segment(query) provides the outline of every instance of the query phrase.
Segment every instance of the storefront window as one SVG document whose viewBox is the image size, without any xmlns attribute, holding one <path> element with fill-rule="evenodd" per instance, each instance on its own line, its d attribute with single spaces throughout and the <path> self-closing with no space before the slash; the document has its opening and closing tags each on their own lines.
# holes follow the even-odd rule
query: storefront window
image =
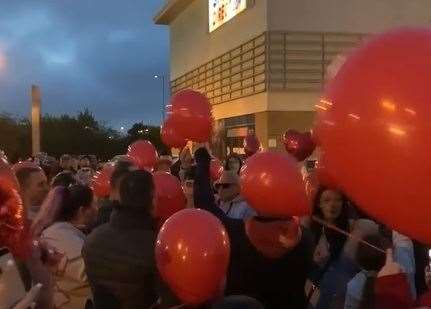
<svg viewBox="0 0 431 309">
<path fill-rule="evenodd" d="M 254 132 L 255 128 L 255 116 L 256 115 L 252 114 L 224 119 L 224 125 L 226 134 L 225 137 L 225 142 L 227 154 L 232 153 L 244 154 L 243 147 L 243 142 L 248 133 Z"/>
</svg>

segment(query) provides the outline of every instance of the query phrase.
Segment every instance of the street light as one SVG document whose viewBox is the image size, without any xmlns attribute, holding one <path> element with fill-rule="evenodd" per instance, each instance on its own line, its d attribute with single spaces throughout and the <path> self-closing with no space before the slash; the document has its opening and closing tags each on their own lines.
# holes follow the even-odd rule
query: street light
<svg viewBox="0 0 431 309">
<path fill-rule="evenodd" d="M 161 79 L 162 85 L 162 101 L 161 105 L 162 111 L 162 122 L 164 122 L 165 118 L 165 75 L 154 75 L 154 79 Z"/>
</svg>

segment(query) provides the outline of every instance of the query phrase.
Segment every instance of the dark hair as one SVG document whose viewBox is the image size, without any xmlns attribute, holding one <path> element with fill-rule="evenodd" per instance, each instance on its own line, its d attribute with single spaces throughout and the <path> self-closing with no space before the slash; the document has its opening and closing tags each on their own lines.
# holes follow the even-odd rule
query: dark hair
<svg viewBox="0 0 431 309">
<path fill-rule="evenodd" d="M 194 154 L 196 164 L 202 164 L 206 165 L 210 163 L 211 159 L 211 157 L 208 151 L 205 147 L 201 147 L 196 150 Z"/>
<path fill-rule="evenodd" d="M 226 159 L 224 169 L 227 170 L 231 170 L 229 163 L 230 159 L 234 159 L 238 161 L 239 163 L 239 169 L 238 174 L 243 164 L 243 162 L 240 156 L 234 153 L 231 153 Z"/>
<path fill-rule="evenodd" d="M 38 172 L 43 171 L 41 168 L 37 167 L 21 167 L 23 168 L 19 168 L 15 173 L 17 179 L 19 184 L 21 188 L 25 187 L 27 180 L 30 178 L 31 174 Z"/>
<path fill-rule="evenodd" d="M 61 172 L 54 177 L 51 184 L 51 188 L 58 186 L 68 187 L 77 183 L 77 182 L 73 173 L 69 171 L 64 171 L 62 172 Z"/>
<path fill-rule="evenodd" d="M 90 156 L 85 155 L 81 157 L 80 156 L 80 160 L 86 159 L 90 161 L 91 163 L 91 159 Z"/>
<path fill-rule="evenodd" d="M 119 186 L 119 183 L 122 178 L 132 170 L 133 166 L 134 166 L 132 162 L 125 160 L 120 160 L 115 163 L 115 167 L 110 179 L 111 187 L 114 188 Z"/>
<path fill-rule="evenodd" d="M 81 206 L 82 207 L 87 208 L 91 206 L 93 201 L 93 193 L 91 189 L 87 186 L 76 184 L 69 187 L 65 188 L 62 206 L 57 221 L 69 221 L 73 219 L 77 214 Z"/>
<path fill-rule="evenodd" d="M 68 154 L 63 154 L 62 156 L 61 154 L 60 161 L 65 160 L 71 160 L 72 158 L 72 156 Z"/>
<path fill-rule="evenodd" d="M 361 242 L 360 241 L 356 254 L 356 260 L 360 268 L 364 270 L 369 271 L 377 272 L 384 266 L 386 257 L 385 254 Z M 368 275 L 363 289 L 362 294 L 361 300 L 359 308 L 367 308 L 371 309 L 375 307 L 374 304 L 374 289 L 376 274 Z M 379 234 L 365 236 L 364 240 L 378 248 L 383 248 L 384 242 L 383 237 Z"/>
<path fill-rule="evenodd" d="M 196 167 L 194 166 L 192 166 L 186 170 L 184 174 L 184 180 L 193 180 L 195 179 Z"/>
<path fill-rule="evenodd" d="M 123 208 L 135 211 L 147 213 L 149 214 L 151 212 L 153 204 L 154 188 L 153 178 L 152 174 L 144 170 L 136 170 L 128 173 L 122 180 L 120 186 L 120 198 L 121 204 Z"/>
<path fill-rule="evenodd" d="M 325 229 L 325 235 L 330 245 L 330 252 L 331 260 L 337 258 L 341 252 L 347 239 L 345 235 L 330 229 Z M 349 231 L 348 210 L 348 200 L 346 196 L 342 193 L 338 192 L 342 198 L 342 209 L 339 217 L 334 222 L 335 226 L 345 231 Z M 312 215 L 317 217 L 323 219 L 323 213 L 320 207 L 320 202 L 322 194 L 326 191 L 331 189 L 324 187 L 320 187 L 315 196 L 312 211 Z M 312 220 L 310 228 L 316 242 L 320 239 L 322 233 L 323 227 L 321 224 L 313 220 Z"/>
<path fill-rule="evenodd" d="M 261 309 L 265 308 L 263 306 L 260 302 L 253 298 L 246 296 L 235 295 L 231 296 L 228 296 L 219 301 L 215 303 L 211 306 L 211 309 Z"/>
</svg>

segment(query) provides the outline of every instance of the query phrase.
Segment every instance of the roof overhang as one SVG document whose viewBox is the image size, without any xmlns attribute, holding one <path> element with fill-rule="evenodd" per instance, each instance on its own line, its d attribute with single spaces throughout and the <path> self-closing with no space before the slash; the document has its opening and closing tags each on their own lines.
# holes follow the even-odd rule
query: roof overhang
<svg viewBox="0 0 431 309">
<path fill-rule="evenodd" d="M 194 0 L 167 0 L 165 4 L 162 8 L 153 19 L 155 23 L 155 24 L 164 25 L 169 25 L 187 6 Z"/>
</svg>

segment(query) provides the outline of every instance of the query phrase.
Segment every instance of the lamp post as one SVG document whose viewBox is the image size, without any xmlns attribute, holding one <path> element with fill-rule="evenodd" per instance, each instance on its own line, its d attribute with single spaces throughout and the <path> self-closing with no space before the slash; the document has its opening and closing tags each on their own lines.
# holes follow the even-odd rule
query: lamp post
<svg viewBox="0 0 431 309">
<path fill-rule="evenodd" d="M 165 118 L 165 75 L 154 75 L 154 79 L 160 79 L 162 83 L 162 101 L 161 105 L 162 119 L 162 123 L 164 122 Z"/>
</svg>

